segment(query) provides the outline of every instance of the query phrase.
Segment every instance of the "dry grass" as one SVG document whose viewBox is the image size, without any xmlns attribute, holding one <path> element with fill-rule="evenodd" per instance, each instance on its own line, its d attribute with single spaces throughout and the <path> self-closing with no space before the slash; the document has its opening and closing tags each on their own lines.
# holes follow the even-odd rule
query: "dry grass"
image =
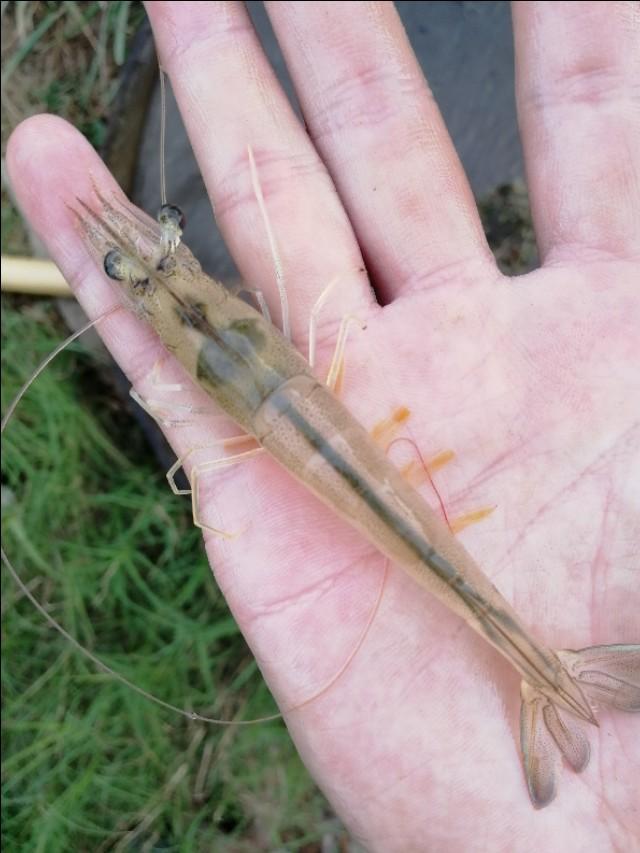
<svg viewBox="0 0 640 853">
<path fill-rule="evenodd" d="M 7 141 L 14 128 L 27 117 L 42 112 L 51 112 L 66 118 L 83 132 L 94 146 L 100 148 L 105 138 L 110 106 L 116 90 L 118 68 L 124 62 L 128 40 L 144 15 L 141 4 L 122 0 L 115 2 L 42 2 L 38 0 L 26 0 L 26 2 L 1 2 L 2 113 L 1 130 L 2 158 L 2 251 L 10 253 L 24 253 L 28 247 L 27 232 L 14 207 L 6 180 L 4 158 Z"/>
</svg>

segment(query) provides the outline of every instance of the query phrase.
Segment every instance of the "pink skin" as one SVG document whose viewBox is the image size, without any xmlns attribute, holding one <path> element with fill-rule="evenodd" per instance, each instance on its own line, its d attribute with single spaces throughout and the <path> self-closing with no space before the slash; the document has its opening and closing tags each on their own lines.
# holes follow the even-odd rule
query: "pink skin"
<svg viewBox="0 0 640 853">
<path fill-rule="evenodd" d="M 304 348 L 309 309 L 326 282 L 366 261 L 383 308 L 358 274 L 348 275 L 323 312 L 319 352 L 320 370 L 327 366 L 339 318 L 348 311 L 367 321 L 367 332 L 353 334 L 348 348 L 344 401 L 367 426 L 404 404 L 413 412 L 406 431 L 426 455 L 452 447 L 457 460 L 436 476 L 450 516 L 496 503 L 494 515 L 460 534 L 472 554 L 542 641 L 559 648 L 639 640 L 640 438 L 638 367 L 640 363 L 640 121 L 636 88 L 640 73 L 640 14 L 636 3 L 525 3 L 515 5 L 519 111 L 542 268 L 517 280 L 503 278 L 493 265 L 461 167 L 391 4 L 267 4 L 298 90 L 310 135 L 297 122 L 269 70 L 240 4 L 148 3 L 163 63 L 169 73 L 224 234 L 246 280 L 265 291 L 276 317 L 280 316 L 267 242 L 250 184 L 245 146 L 253 145 L 272 225 L 281 245 L 296 343 Z M 639 843 L 637 776 L 640 754 L 637 719 L 603 712 L 600 729 L 589 731 L 594 755 L 584 775 L 562 771 L 557 799 L 544 811 L 534 811 L 526 793 L 517 742 L 518 678 L 487 645 L 400 571 L 392 567 L 374 627 L 350 668 L 322 698 L 288 715 L 288 725 L 306 764 L 354 834 L 378 851 L 631 850 Z M 264 456 L 206 478 L 202 514 L 214 525 L 245 532 L 233 542 L 206 537 L 216 575 L 283 709 L 316 692 L 340 666 L 355 642 L 379 589 L 383 562 L 363 541 Z M 12 136 L 7 163 L 23 209 L 92 317 L 116 301 L 111 286 L 89 259 L 65 204 L 91 199 L 90 174 L 105 192 L 115 184 L 83 137 L 57 118 L 40 116 L 23 123 Z M 143 394 L 161 349 L 155 337 L 121 310 L 99 327 L 108 346 Z M 200 417 L 189 428 L 167 430 L 178 453 L 221 435 L 221 421 Z M 161 375 L 180 375 L 168 360 Z"/>
</svg>

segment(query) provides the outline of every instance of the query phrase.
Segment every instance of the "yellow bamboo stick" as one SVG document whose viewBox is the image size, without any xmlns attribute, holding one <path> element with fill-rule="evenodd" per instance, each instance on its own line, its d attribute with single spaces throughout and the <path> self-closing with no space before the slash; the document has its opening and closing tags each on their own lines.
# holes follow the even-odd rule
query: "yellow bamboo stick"
<svg viewBox="0 0 640 853">
<path fill-rule="evenodd" d="M 12 256 L 2 256 L 1 263 L 1 287 L 3 292 L 13 292 L 31 295 L 64 296 L 72 296 L 71 290 L 57 267 L 52 261 Z"/>
</svg>

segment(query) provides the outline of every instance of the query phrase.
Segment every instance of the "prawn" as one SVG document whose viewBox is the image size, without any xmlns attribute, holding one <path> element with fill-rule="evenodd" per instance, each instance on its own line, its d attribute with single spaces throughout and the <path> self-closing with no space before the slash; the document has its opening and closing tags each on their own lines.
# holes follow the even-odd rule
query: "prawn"
<svg viewBox="0 0 640 853">
<path fill-rule="evenodd" d="M 422 587 L 430 591 L 503 656 L 522 677 L 520 735 L 526 781 L 534 807 L 545 807 L 555 796 L 555 750 L 559 750 L 573 770 L 580 773 L 588 764 L 591 749 L 578 721 L 598 725 L 593 706 L 604 705 L 627 712 L 640 711 L 640 645 L 597 646 L 574 651 L 554 651 L 539 642 L 453 534 L 334 393 L 348 323 L 343 323 L 330 373 L 332 381 L 326 386 L 315 377 L 310 364 L 264 315 L 204 273 L 194 256 L 180 240 L 181 213 L 172 207 L 158 225 L 125 206 L 103 198 L 96 190 L 100 206 L 99 213 L 83 203 L 77 218 L 87 246 L 108 277 L 116 282 L 126 304 L 149 324 L 195 382 L 259 447 L 221 461 L 247 457 L 262 448 L 309 490 L 368 539 L 391 562 L 401 567 Z M 190 473 L 194 520 L 200 527 L 209 527 L 199 518 L 197 471 Z"/>
</svg>

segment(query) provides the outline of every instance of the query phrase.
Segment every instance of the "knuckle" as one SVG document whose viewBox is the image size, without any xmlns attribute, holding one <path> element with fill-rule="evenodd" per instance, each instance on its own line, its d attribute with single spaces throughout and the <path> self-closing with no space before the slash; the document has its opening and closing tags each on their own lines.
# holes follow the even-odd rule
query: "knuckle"
<svg viewBox="0 0 640 853">
<path fill-rule="evenodd" d="M 285 150 L 269 149 L 254 149 L 254 157 L 261 191 L 268 208 L 276 207 L 281 197 L 286 203 L 290 198 L 293 187 L 304 189 L 304 183 L 315 181 L 319 177 L 327 179 L 326 171 L 318 157 L 312 151 L 295 154 Z M 238 218 L 246 219 L 248 212 L 256 207 L 256 190 L 252 182 L 248 153 L 246 151 L 232 163 L 225 176 L 216 186 L 214 202 L 216 217 L 221 223 Z"/>
<path fill-rule="evenodd" d="M 619 70 L 600 63 L 583 64 L 567 69 L 560 75 L 535 86 L 524 93 L 523 100 L 538 109 L 546 109 L 571 105 L 597 106 L 616 103 L 630 102 L 640 106 L 640 83 L 629 79 L 628 75 L 622 74 Z"/>
<path fill-rule="evenodd" d="M 402 112 L 405 103 L 412 103 L 416 97 L 424 97 L 425 92 L 430 93 L 425 83 L 413 74 L 405 73 L 398 74 L 396 69 L 374 64 L 366 64 L 356 70 L 350 69 L 324 90 L 315 108 L 309 112 L 308 121 L 316 139 L 334 135 L 346 128 L 357 128 L 365 130 L 375 130 L 388 125 Z"/>
</svg>

